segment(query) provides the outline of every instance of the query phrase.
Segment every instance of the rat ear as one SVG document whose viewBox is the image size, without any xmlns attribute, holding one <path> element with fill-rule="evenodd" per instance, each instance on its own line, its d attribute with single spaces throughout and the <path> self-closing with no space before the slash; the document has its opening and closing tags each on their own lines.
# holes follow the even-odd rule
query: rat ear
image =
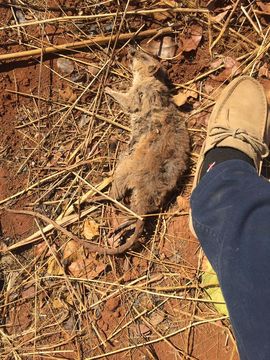
<svg viewBox="0 0 270 360">
<path fill-rule="evenodd" d="M 160 68 L 160 64 L 151 64 L 153 65 L 149 65 L 148 70 L 150 74 L 150 75 L 154 75 Z"/>
</svg>

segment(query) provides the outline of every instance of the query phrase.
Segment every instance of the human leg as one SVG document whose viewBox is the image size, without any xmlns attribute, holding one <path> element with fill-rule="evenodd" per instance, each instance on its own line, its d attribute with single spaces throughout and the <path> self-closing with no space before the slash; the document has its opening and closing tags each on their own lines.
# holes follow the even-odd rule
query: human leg
<svg viewBox="0 0 270 360">
<path fill-rule="evenodd" d="M 228 309 L 238 345 L 241 360 L 265 360 L 270 358 L 270 313 L 269 309 L 270 299 L 270 184 L 264 179 L 258 176 L 254 168 L 244 161 L 238 160 L 229 160 L 215 167 L 203 177 L 191 197 L 192 216 L 194 229 L 205 253 L 217 274 Z"/>
<path fill-rule="evenodd" d="M 200 241 L 205 252 L 217 274 L 226 302 L 236 337 L 240 354 L 242 360 L 259 359 L 268 359 L 270 351 L 270 331 L 268 327 L 270 320 L 270 312 L 266 309 L 270 301 L 270 264 L 268 260 L 270 252 L 270 206 L 270 187 L 269 182 L 258 176 L 262 158 L 268 154 L 269 132 L 270 126 L 267 118 L 268 112 L 265 95 L 260 85 L 254 79 L 243 77 L 233 81 L 223 93 L 214 108 L 209 121 L 207 135 L 197 167 L 195 179 L 195 186 L 191 199 L 191 228 Z M 229 149 L 235 149 L 246 155 L 242 156 Z"/>
</svg>

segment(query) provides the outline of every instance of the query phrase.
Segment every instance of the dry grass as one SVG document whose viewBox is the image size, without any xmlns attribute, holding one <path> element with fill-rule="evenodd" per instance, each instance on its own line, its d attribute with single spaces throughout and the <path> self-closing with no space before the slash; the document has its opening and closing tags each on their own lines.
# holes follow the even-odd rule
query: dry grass
<svg viewBox="0 0 270 360">
<path fill-rule="evenodd" d="M 9 51 L 2 50 L 0 58 L 13 69 L 12 86 L 5 92 L 14 98 L 16 109 L 16 132 L 22 141 L 14 159 L 6 156 L 6 166 L 13 169 L 14 182 L 23 177 L 22 186 L 0 201 L 1 210 L 21 208 L 31 210 L 29 214 L 41 213 L 53 221 L 49 224 L 43 222 L 40 216 L 33 216 L 35 230 L 28 236 L 10 239 L 3 238 L 2 245 L 1 272 L 4 283 L 0 299 L 0 309 L 2 320 L 0 325 L 1 359 L 119 359 L 125 356 L 131 359 L 211 359 L 211 347 L 200 344 L 200 339 L 211 338 L 215 354 L 222 354 L 215 332 L 226 338 L 228 351 L 224 359 L 237 359 L 235 343 L 226 317 L 218 315 L 200 284 L 202 256 L 199 246 L 188 230 L 188 205 L 172 204 L 168 211 L 158 214 L 148 242 L 142 245 L 140 251 L 130 251 L 125 256 L 113 257 L 89 254 L 70 240 L 70 232 L 82 237 L 85 233 L 86 219 L 98 225 L 98 232 L 91 241 L 108 247 L 108 233 L 125 219 L 138 217 L 112 199 L 107 194 L 116 160 L 129 137 L 129 120 L 104 93 L 104 86 L 109 85 L 127 88 L 131 78 L 125 57 L 128 44 L 146 38 L 169 34 L 177 41 L 194 22 L 203 28 L 203 40 L 191 57 L 178 53 L 175 58 L 165 62 L 165 66 L 174 68 L 169 73 L 177 89 L 191 89 L 196 84 L 197 99 L 188 99 L 192 106 L 185 115 L 192 143 L 190 167 L 181 191 L 181 199 L 187 201 L 190 195 L 194 167 L 205 133 L 205 120 L 225 79 L 211 83 L 213 75 L 222 74 L 230 80 L 232 73 L 225 61 L 213 68 L 209 67 L 209 59 L 215 60 L 223 56 L 232 57 L 236 63 L 237 72 L 256 76 L 265 60 L 270 44 L 269 32 L 263 14 L 252 1 L 241 5 L 238 0 L 225 9 L 228 13 L 220 20 L 198 1 L 186 1 L 186 7 L 174 8 L 174 1 L 127 1 L 120 5 L 115 1 L 86 1 L 61 7 L 51 0 L 15 1 L 7 24 L 0 23 L 0 32 L 9 39 Z M 55 64 L 58 58 L 70 60 L 74 68 L 72 75 L 63 75 Z M 30 84 L 23 85 L 15 69 L 22 66 Z M 208 332 L 204 335 L 198 334 L 201 327 Z M 192 56 L 196 59 L 197 65 L 193 69 Z M 181 67 L 192 70 L 181 73 Z M 19 22 L 22 15 L 27 22 Z M 22 57 L 23 64 L 15 60 Z"/>
</svg>

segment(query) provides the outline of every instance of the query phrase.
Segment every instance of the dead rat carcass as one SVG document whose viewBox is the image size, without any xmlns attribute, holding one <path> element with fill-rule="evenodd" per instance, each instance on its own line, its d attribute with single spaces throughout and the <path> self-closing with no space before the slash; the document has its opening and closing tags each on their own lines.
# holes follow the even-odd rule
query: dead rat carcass
<svg viewBox="0 0 270 360">
<path fill-rule="evenodd" d="M 175 105 L 172 101 L 168 87 L 157 77 L 161 65 L 157 60 L 141 51 L 136 51 L 131 54 L 133 59 L 132 63 L 133 81 L 131 88 L 125 93 L 115 91 L 107 87 L 105 91 L 120 104 L 124 112 L 131 116 L 131 137 L 127 151 L 121 156 L 115 170 L 111 192 L 111 196 L 123 201 L 129 194 L 129 206 L 132 211 L 142 216 L 156 211 L 162 207 L 168 195 L 176 186 L 179 179 L 186 169 L 189 149 L 189 137 L 183 119 Z M 137 220 L 134 233 L 126 243 L 114 249 L 107 249 L 110 253 L 119 254 L 129 249 L 133 244 L 137 242 L 143 231 L 144 225 L 144 220 Z"/>
<path fill-rule="evenodd" d="M 122 93 L 106 88 L 106 92 L 112 96 L 122 107 L 125 112 L 131 116 L 131 137 L 127 151 L 121 156 L 116 167 L 111 192 L 111 196 L 123 201 L 129 195 L 130 209 L 139 215 L 151 214 L 163 206 L 169 193 L 173 190 L 186 169 L 189 149 L 189 138 L 184 122 L 170 96 L 169 89 L 157 76 L 160 66 L 157 60 L 142 52 L 134 52 L 132 66 L 133 76 L 133 83 L 128 92 Z M 98 245 L 88 243 L 73 234 L 54 221 L 41 214 L 25 210 L 8 210 L 12 212 L 35 216 L 52 225 L 57 229 L 84 246 L 91 252 L 113 255 L 120 254 L 128 250 L 139 240 L 144 228 L 144 220 L 137 220 L 133 235 L 128 239 L 126 243 L 116 248 L 104 248 Z"/>
</svg>

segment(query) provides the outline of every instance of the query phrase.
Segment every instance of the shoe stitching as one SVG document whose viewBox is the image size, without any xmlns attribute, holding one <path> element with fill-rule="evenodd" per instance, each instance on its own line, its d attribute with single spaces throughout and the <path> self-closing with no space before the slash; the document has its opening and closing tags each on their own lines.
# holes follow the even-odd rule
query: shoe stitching
<svg viewBox="0 0 270 360">
<path fill-rule="evenodd" d="M 269 153 L 269 149 L 266 143 L 262 142 L 258 139 L 252 135 L 248 134 L 246 130 L 239 128 L 234 129 L 224 126 L 219 126 L 211 129 L 209 133 L 209 138 L 213 138 L 211 140 L 210 146 L 213 147 L 215 146 L 224 140 L 225 140 L 231 137 L 235 139 L 237 139 L 249 144 L 253 148 L 256 153 L 260 153 L 262 158 L 263 158 L 267 157 Z"/>
</svg>

